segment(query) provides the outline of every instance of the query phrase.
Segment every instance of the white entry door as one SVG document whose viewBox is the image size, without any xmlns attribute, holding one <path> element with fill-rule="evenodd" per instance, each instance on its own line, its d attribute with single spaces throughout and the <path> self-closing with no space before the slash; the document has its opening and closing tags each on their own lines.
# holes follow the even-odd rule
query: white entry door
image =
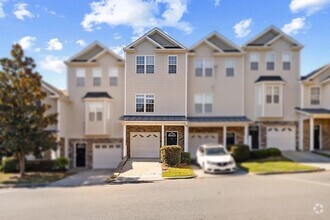
<svg viewBox="0 0 330 220">
<path fill-rule="evenodd" d="M 295 127 L 291 126 L 268 126 L 267 129 L 267 146 L 268 148 L 273 147 L 277 148 L 283 151 L 295 150 L 296 142 L 296 131 Z"/>
<path fill-rule="evenodd" d="M 131 132 L 130 135 L 130 156 L 133 158 L 159 158 L 160 156 L 160 132 Z"/>
<path fill-rule="evenodd" d="M 216 133 L 190 133 L 189 138 L 189 151 L 190 153 L 192 158 L 196 158 L 196 152 L 199 146 L 203 144 L 216 143 L 218 143 L 218 134 Z"/>
<path fill-rule="evenodd" d="M 120 162 L 122 158 L 122 149 L 121 144 L 94 144 L 93 147 L 93 168 L 96 169 L 104 169 L 109 168 L 113 169 L 117 167 Z"/>
</svg>

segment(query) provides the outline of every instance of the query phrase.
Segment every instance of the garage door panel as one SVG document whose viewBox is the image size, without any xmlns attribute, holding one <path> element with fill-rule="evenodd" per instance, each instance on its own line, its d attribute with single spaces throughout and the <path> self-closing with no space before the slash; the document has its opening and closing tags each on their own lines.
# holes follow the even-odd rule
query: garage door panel
<svg viewBox="0 0 330 220">
<path fill-rule="evenodd" d="M 120 162 L 122 158 L 122 148 L 121 144 L 97 144 L 93 146 L 93 168 L 96 169 L 104 169 L 109 168 L 113 169 L 117 167 Z"/>
<path fill-rule="evenodd" d="M 192 158 L 196 158 L 196 152 L 199 146 L 203 144 L 214 143 L 218 143 L 218 134 L 216 133 L 191 133 L 189 136 L 189 151 L 191 155 Z"/>
<path fill-rule="evenodd" d="M 131 132 L 130 143 L 130 148 L 131 154 L 130 156 L 134 158 L 159 158 L 160 152 L 160 132 Z"/>
<path fill-rule="evenodd" d="M 282 151 L 295 150 L 296 142 L 296 131 L 295 127 L 287 126 L 270 126 L 268 127 L 267 128 L 267 147 L 274 147 L 279 149 Z"/>
</svg>

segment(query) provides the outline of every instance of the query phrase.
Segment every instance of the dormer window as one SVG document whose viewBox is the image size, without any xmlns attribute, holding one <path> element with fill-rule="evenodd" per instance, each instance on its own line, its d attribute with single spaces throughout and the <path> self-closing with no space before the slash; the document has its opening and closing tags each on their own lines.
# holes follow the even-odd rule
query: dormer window
<svg viewBox="0 0 330 220">
<path fill-rule="evenodd" d="M 257 71 L 259 68 L 259 54 L 257 53 L 251 53 L 249 59 L 250 57 L 250 69 L 253 71 Z"/>
<path fill-rule="evenodd" d="M 266 58 L 266 66 L 267 70 L 274 70 L 275 68 L 275 53 L 271 52 L 269 53 L 267 53 Z"/>
</svg>

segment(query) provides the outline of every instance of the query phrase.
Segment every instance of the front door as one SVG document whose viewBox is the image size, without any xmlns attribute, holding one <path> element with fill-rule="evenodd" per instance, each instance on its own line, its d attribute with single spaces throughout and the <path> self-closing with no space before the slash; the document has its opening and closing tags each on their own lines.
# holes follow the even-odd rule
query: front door
<svg viewBox="0 0 330 220">
<path fill-rule="evenodd" d="M 320 133 L 321 128 L 320 125 L 315 125 L 314 128 L 314 148 L 315 150 L 319 150 L 320 148 L 320 135 L 321 131 Z"/>
<path fill-rule="evenodd" d="M 76 144 L 76 167 L 85 167 L 86 165 L 86 144 L 80 143 L 78 144 Z"/>
<path fill-rule="evenodd" d="M 251 137 L 251 148 L 254 149 L 259 149 L 259 127 L 257 126 L 250 126 L 249 129 L 249 134 Z"/>
<path fill-rule="evenodd" d="M 174 132 L 170 131 L 172 132 L 166 132 L 166 135 L 167 145 L 177 145 L 178 143 L 178 132 Z"/>
</svg>

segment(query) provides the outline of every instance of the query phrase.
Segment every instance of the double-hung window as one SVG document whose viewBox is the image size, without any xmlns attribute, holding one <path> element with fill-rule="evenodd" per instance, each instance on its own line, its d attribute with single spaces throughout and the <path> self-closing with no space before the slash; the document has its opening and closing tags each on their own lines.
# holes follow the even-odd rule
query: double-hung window
<svg viewBox="0 0 330 220">
<path fill-rule="evenodd" d="M 153 56 L 136 56 L 136 73 L 139 74 L 152 74 L 154 73 L 155 65 L 155 57 Z"/>
<path fill-rule="evenodd" d="M 154 112 L 155 99 L 154 95 L 144 94 L 138 94 L 140 95 L 136 95 L 136 112 Z"/>
<path fill-rule="evenodd" d="M 77 87 L 84 87 L 85 85 L 85 76 L 86 74 L 85 69 L 81 68 L 77 68 L 79 69 L 76 69 L 76 83 Z"/>
<path fill-rule="evenodd" d="M 90 103 L 89 106 L 89 121 L 93 122 L 96 121 L 102 121 L 103 119 L 103 104 L 101 103 Z"/>
<path fill-rule="evenodd" d="M 196 59 L 195 62 L 195 76 L 198 77 L 212 77 L 213 73 L 213 60 L 211 59 Z"/>
<path fill-rule="evenodd" d="M 109 85 L 112 86 L 117 86 L 118 84 L 118 68 L 112 67 L 114 68 L 110 68 L 109 71 Z"/>
<path fill-rule="evenodd" d="M 312 87 L 311 90 L 311 105 L 320 105 L 320 88 L 318 87 Z"/>
<path fill-rule="evenodd" d="M 259 54 L 257 53 L 251 53 L 249 57 L 250 59 L 250 69 L 254 71 L 257 71 L 259 68 Z"/>
<path fill-rule="evenodd" d="M 266 89 L 266 103 L 269 104 L 279 104 L 280 102 L 280 87 L 278 86 L 267 86 Z"/>
<path fill-rule="evenodd" d="M 229 77 L 234 77 L 235 73 L 235 60 L 233 59 L 226 59 L 226 76 Z"/>
<path fill-rule="evenodd" d="M 289 71 L 290 69 L 291 71 L 291 53 L 287 52 L 288 53 L 283 53 L 282 56 L 282 60 L 283 70 Z"/>
<path fill-rule="evenodd" d="M 168 73 L 171 74 L 176 74 L 177 72 L 177 56 L 175 55 L 172 55 L 168 56 Z"/>
<path fill-rule="evenodd" d="M 101 86 L 101 82 L 102 72 L 101 68 L 94 68 L 92 69 L 93 79 L 93 86 Z"/>
<path fill-rule="evenodd" d="M 209 94 L 197 94 L 199 95 L 195 95 L 194 99 L 195 105 L 195 112 L 198 113 L 212 113 L 213 109 L 213 95 Z"/>
<path fill-rule="evenodd" d="M 269 53 L 267 53 L 266 58 L 266 69 L 269 70 L 274 70 L 275 68 L 275 53 L 271 52 Z"/>
</svg>

